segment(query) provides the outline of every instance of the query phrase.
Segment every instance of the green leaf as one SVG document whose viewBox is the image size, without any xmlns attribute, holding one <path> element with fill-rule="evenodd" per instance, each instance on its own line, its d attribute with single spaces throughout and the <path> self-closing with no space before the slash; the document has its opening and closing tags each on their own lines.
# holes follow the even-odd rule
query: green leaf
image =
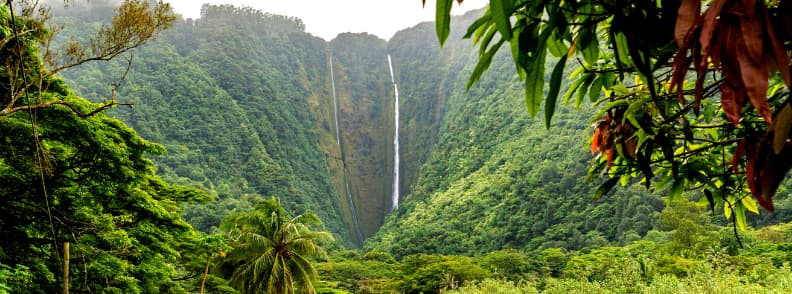
<svg viewBox="0 0 792 294">
<path fill-rule="evenodd" d="M 495 23 L 498 30 L 501 34 L 504 39 L 508 40 L 512 40 L 512 31 L 511 24 L 509 19 L 512 13 L 512 0 L 490 0 L 490 10 L 492 14 L 492 18 Z"/>
<path fill-rule="evenodd" d="M 556 33 L 552 33 L 547 40 L 547 48 L 553 56 L 561 58 L 562 56 L 566 56 L 569 49 L 568 48 L 561 39 L 557 38 Z"/>
<path fill-rule="evenodd" d="M 524 79 L 526 74 L 525 69 L 528 67 L 527 60 L 529 60 L 528 52 L 520 49 L 520 40 L 522 39 L 522 35 L 525 33 L 524 28 L 518 25 L 515 29 L 513 33 L 520 37 L 515 37 L 510 40 L 511 51 L 517 73 L 520 79 Z M 494 28 L 492 28 L 492 31 L 498 31 Z M 521 22 L 518 20 L 518 24 Z"/>
<path fill-rule="evenodd" d="M 533 56 L 531 65 L 528 69 L 525 86 L 526 94 L 526 106 L 532 118 L 538 113 L 543 95 L 544 85 L 544 68 L 546 53 L 547 51 L 540 45 L 535 56 Z"/>
<path fill-rule="evenodd" d="M 491 16 L 488 10 L 483 16 L 479 18 L 470 25 L 467 30 L 465 35 L 462 37 L 466 39 L 471 37 L 480 28 L 491 21 Z"/>
<path fill-rule="evenodd" d="M 621 178 L 617 177 L 614 177 L 609 179 L 601 185 L 598 188 L 595 193 L 594 200 L 598 200 L 612 189 L 619 180 Z"/>
<path fill-rule="evenodd" d="M 618 58 L 622 65 L 628 67 L 633 65 L 631 60 L 628 56 L 629 48 L 627 44 L 627 37 L 622 33 L 620 32 L 615 34 L 613 45 L 615 50 L 618 50 L 619 54 Z"/>
<path fill-rule="evenodd" d="M 735 219 L 737 226 L 740 230 L 745 231 L 747 228 L 746 214 L 745 207 L 742 203 L 743 202 L 738 202 L 735 204 L 734 211 Z"/>
<path fill-rule="evenodd" d="M 567 60 L 567 56 L 563 55 L 554 68 L 551 77 L 550 86 L 549 90 L 545 104 L 545 116 L 546 126 L 549 130 L 551 121 L 555 111 L 557 98 L 560 91 L 561 84 L 563 73 Z"/>
<path fill-rule="evenodd" d="M 483 55 L 488 48 L 490 43 L 495 35 L 496 29 L 492 27 L 488 27 L 490 28 L 487 28 L 485 34 L 484 32 L 483 38 L 480 39 L 481 43 L 479 45 L 479 55 Z M 478 41 L 480 40 L 475 40 Z"/>
<path fill-rule="evenodd" d="M 437 36 L 442 48 L 450 33 L 450 13 L 452 5 L 452 0 L 436 0 L 436 28 Z"/>
<path fill-rule="evenodd" d="M 578 48 L 580 48 L 581 52 L 586 62 L 591 65 L 595 64 L 599 58 L 599 46 L 598 41 L 596 37 L 596 26 L 590 26 L 586 27 L 582 27 L 578 34 Z"/>
<path fill-rule="evenodd" d="M 667 206 L 670 206 L 670 204 L 677 201 L 681 199 L 687 182 L 685 178 L 681 177 L 675 179 L 669 191 L 667 199 Z"/>
<path fill-rule="evenodd" d="M 624 119 L 628 120 L 633 126 L 641 127 L 641 123 L 637 119 L 639 110 L 643 110 L 644 105 L 649 102 L 652 101 L 652 97 L 645 97 L 635 102 L 630 103 L 627 109 L 624 114 Z M 643 115 L 643 112 L 640 112 L 641 116 Z M 621 121 L 624 123 L 624 120 Z"/>
<path fill-rule="evenodd" d="M 579 88 L 583 83 L 584 81 L 583 77 L 576 79 L 570 86 L 567 90 L 564 95 L 564 105 L 568 105 L 570 100 L 572 96 Z"/>
<path fill-rule="evenodd" d="M 742 203 L 747 210 L 756 214 L 759 214 L 759 212 L 757 204 L 753 198 L 751 197 L 742 197 L 740 202 Z"/>
<path fill-rule="evenodd" d="M 575 104 L 575 108 L 579 108 L 579 107 L 582 103 L 585 96 L 591 86 L 595 76 L 594 74 L 587 74 L 580 78 L 584 79 L 580 86 L 580 87 L 577 91 L 576 101 Z"/>
<path fill-rule="evenodd" d="M 595 102 L 599 100 L 602 86 L 602 79 L 599 75 L 592 83 L 589 90 L 589 97 L 591 102 Z"/>
<path fill-rule="evenodd" d="M 506 40 L 501 39 L 486 52 L 485 54 L 481 55 L 477 64 L 467 83 L 466 91 L 469 91 L 472 86 L 478 81 L 483 72 L 485 72 L 489 67 L 492 61 L 494 55 Z"/>
</svg>

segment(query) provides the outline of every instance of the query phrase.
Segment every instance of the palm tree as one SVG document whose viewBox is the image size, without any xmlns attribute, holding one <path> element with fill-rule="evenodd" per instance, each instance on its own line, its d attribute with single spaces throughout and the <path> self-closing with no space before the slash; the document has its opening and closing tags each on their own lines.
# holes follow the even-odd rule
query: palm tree
<svg viewBox="0 0 792 294">
<path fill-rule="evenodd" d="M 224 259 L 218 269 L 229 277 L 230 284 L 244 293 L 271 293 L 275 294 L 300 293 L 316 293 L 313 285 L 318 275 L 309 258 L 315 256 L 326 256 L 325 250 L 319 245 L 323 240 L 332 241 L 332 235 L 327 232 L 311 230 L 311 225 L 322 224 L 315 214 L 309 211 L 291 218 L 283 208 L 277 198 L 273 197 L 261 203 L 252 212 L 232 214 L 225 219 L 220 228 L 227 232 L 231 240 L 230 244 L 233 248 Z"/>
</svg>

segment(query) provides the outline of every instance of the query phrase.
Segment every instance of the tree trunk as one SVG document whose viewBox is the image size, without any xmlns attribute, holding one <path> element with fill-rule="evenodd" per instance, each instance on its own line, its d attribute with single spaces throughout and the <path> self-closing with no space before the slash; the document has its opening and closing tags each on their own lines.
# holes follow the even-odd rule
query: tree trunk
<svg viewBox="0 0 792 294">
<path fill-rule="evenodd" d="M 202 294 L 203 294 L 206 280 L 208 274 L 209 266 L 210 266 L 211 254 L 208 254 L 204 272 L 200 288 L 199 293 Z"/>
<path fill-rule="evenodd" d="M 69 292 L 69 250 L 70 252 L 69 246 L 69 242 L 64 242 L 64 252 L 63 285 L 63 294 L 68 294 Z"/>
</svg>

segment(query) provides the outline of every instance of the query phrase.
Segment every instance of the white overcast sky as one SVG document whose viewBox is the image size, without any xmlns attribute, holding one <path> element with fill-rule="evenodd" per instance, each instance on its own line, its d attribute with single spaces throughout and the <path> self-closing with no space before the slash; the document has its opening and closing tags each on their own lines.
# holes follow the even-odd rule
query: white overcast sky
<svg viewBox="0 0 792 294">
<path fill-rule="evenodd" d="M 434 20 L 435 10 L 434 0 L 427 0 L 426 7 L 422 7 L 421 0 L 164 0 L 171 4 L 176 12 L 187 18 L 196 18 L 200 16 L 200 8 L 203 3 L 220 4 L 230 4 L 238 6 L 247 6 L 271 13 L 297 17 L 303 20 L 309 33 L 330 40 L 336 37 L 339 33 L 348 32 L 368 32 L 386 40 L 393 36 L 397 31 L 410 27 L 424 21 Z M 452 14 L 462 14 L 466 11 L 483 7 L 487 4 L 489 0 L 465 0 L 461 6 L 456 5 L 452 10 Z"/>
</svg>

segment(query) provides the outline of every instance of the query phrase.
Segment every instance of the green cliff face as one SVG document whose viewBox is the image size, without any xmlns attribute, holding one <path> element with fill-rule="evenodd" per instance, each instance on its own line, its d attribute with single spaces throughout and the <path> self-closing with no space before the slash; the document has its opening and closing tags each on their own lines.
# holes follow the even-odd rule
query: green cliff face
<svg viewBox="0 0 792 294">
<path fill-rule="evenodd" d="M 387 66 L 386 42 L 372 35 L 362 34 L 341 34 L 329 43 L 333 56 L 338 103 L 342 156 L 346 169 L 352 197 L 355 202 L 362 233 L 366 237 L 373 235 L 382 224 L 385 216 L 390 210 L 390 179 L 392 165 L 393 105 L 394 98 Z"/>
</svg>

